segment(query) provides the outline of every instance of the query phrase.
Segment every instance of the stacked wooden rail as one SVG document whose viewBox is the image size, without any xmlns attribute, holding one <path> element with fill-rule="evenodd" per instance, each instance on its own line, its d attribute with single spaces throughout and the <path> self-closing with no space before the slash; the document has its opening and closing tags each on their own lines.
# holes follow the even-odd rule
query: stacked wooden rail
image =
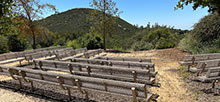
<svg viewBox="0 0 220 102">
<path fill-rule="evenodd" d="M 215 53 L 211 54 L 202 54 L 190 55 L 186 55 L 183 60 L 184 61 L 180 61 L 179 64 L 182 65 L 187 65 L 188 67 L 188 71 L 190 71 L 190 67 L 193 65 L 199 64 L 198 63 L 198 62 L 210 60 L 216 59 L 220 59 L 220 53 Z"/>
<path fill-rule="evenodd" d="M 96 50 L 88 51 L 87 50 L 85 51 L 81 51 L 84 53 L 79 52 L 82 53 L 77 55 L 66 57 L 60 57 L 59 59 L 63 61 L 70 61 L 74 58 L 81 58 L 79 57 L 89 58 L 93 57 L 102 53 L 102 50 L 100 49 Z M 102 54 L 101 56 L 103 56 Z"/>
<path fill-rule="evenodd" d="M 128 82 L 113 80 L 98 78 L 83 76 L 67 74 L 60 74 L 51 72 L 47 72 L 43 71 L 30 69 L 26 68 L 16 67 L 12 67 L 0 65 L 0 73 L 2 74 L 9 75 L 14 79 L 19 81 L 20 85 L 22 85 L 22 80 L 31 84 L 31 87 L 34 88 L 33 82 L 38 82 L 60 86 L 62 89 L 67 90 L 68 94 L 71 99 L 71 89 L 75 89 L 79 90 L 82 94 L 85 94 L 85 97 L 88 98 L 88 91 L 90 90 L 94 90 L 98 91 L 107 92 L 132 96 L 134 101 L 135 102 L 137 102 L 137 98 L 139 97 L 144 98 L 148 101 L 151 101 L 154 95 L 148 92 L 146 84 Z"/>
<path fill-rule="evenodd" d="M 25 57 L 25 58 L 27 61 L 40 58 L 46 57 L 50 56 L 51 57 L 46 59 L 52 59 L 58 54 L 62 52 L 67 52 L 65 51 L 74 50 L 71 48 L 62 48 L 64 49 L 53 50 L 43 51 L 35 53 L 30 54 L 26 54 Z"/>
<path fill-rule="evenodd" d="M 111 60 L 107 60 L 103 59 L 105 60 L 99 59 L 90 59 L 78 58 L 75 58 L 71 59 L 71 62 L 88 63 L 87 64 L 105 65 L 110 66 L 118 66 L 132 68 L 136 68 L 147 69 L 153 71 L 155 71 L 155 68 L 153 63 L 147 62 L 146 63 L 134 62 L 130 60 L 128 61 L 123 61 Z"/>
<path fill-rule="evenodd" d="M 42 60 L 34 60 L 34 68 L 40 69 L 43 70 L 50 70 L 57 71 L 68 72 L 72 74 L 93 77 L 105 78 L 109 79 L 120 80 L 126 81 L 143 83 L 151 85 L 154 85 L 155 83 L 155 77 L 157 73 L 158 72 L 151 71 L 146 69 L 146 70 L 139 69 L 135 68 L 126 68 L 122 67 L 106 66 L 100 65 L 88 64 L 72 62 L 62 62 L 58 61 Z"/>
<path fill-rule="evenodd" d="M 121 61 L 126 61 L 139 62 L 145 62 L 143 63 L 147 62 L 148 64 L 148 62 L 151 63 L 151 59 L 149 58 L 140 58 L 126 57 L 116 57 L 104 56 L 106 57 L 101 56 L 99 57 L 98 57 L 95 59 L 108 60 Z"/>
<path fill-rule="evenodd" d="M 197 73 L 197 77 L 193 80 L 204 82 L 212 82 L 212 88 L 216 87 L 215 86 L 215 83 L 219 81 L 220 79 L 220 53 L 215 53 L 211 54 L 205 54 L 189 55 L 185 56 L 183 61 L 180 62 L 181 65 L 186 65 L 188 66 L 188 70 L 192 72 L 196 72 Z M 190 66 L 193 66 L 191 65 L 196 65 L 196 67 L 190 68 Z"/>
<path fill-rule="evenodd" d="M 73 57 L 73 56 L 77 57 L 75 56 L 81 57 L 83 53 L 87 52 L 88 51 L 87 48 L 83 48 L 79 49 L 71 50 L 65 52 L 56 54 L 56 59 L 61 60 L 66 60 Z M 77 56 L 77 54 L 78 54 L 78 55 Z"/>
<path fill-rule="evenodd" d="M 87 58 L 94 57 L 94 56 L 99 54 L 103 52 L 101 51 L 103 50 L 100 49 L 96 50 L 89 52 L 84 53 L 85 58 Z"/>
<path fill-rule="evenodd" d="M 0 56 L 0 64 L 5 64 L 9 63 L 16 62 L 18 61 L 20 64 L 21 66 L 21 62 L 24 60 L 25 60 L 25 56 L 28 54 L 32 54 L 36 52 L 36 51 L 40 51 L 51 50 L 59 49 L 62 47 L 58 46 L 53 47 L 43 48 L 36 50 L 38 49 L 34 50 L 19 52 L 14 52 L 2 54 Z"/>
</svg>

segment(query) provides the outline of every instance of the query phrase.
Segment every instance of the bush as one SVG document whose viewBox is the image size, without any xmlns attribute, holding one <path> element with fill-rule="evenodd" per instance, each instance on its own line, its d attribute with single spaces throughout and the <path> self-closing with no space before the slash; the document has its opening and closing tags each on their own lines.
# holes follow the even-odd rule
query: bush
<svg viewBox="0 0 220 102">
<path fill-rule="evenodd" d="M 17 51 L 21 51 L 25 50 L 28 46 L 28 41 L 25 39 L 18 38 L 20 37 L 16 34 L 11 34 L 9 35 L 8 36 L 8 42 L 9 50 L 14 52 Z"/>
<path fill-rule="evenodd" d="M 151 47 L 157 49 L 170 48 L 175 47 L 178 42 L 177 35 L 178 34 L 173 33 L 175 34 L 171 33 L 171 32 L 169 28 L 165 27 L 161 27 L 156 29 L 155 29 L 149 32 L 149 34 L 148 34 L 142 39 L 144 42 L 148 42 L 152 44 L 153 46 Z"/>
<path fill-rule="evenodd" d="M 78 41 L 80 43 L 81 47 L 86 47 L 88 49 L 94 49 L 103 48 L 103 43 L 102 38 L 97 34 L 89 33 L 79 38 Z"/>
<path fill-rule="evenodd" d="M 73 47 L 71 48 L 76 49 L 81 48 L 81 46 L 77 40 L 71 40 L 73 41 L 68 41 L 67 44 L 68 47 Z"/>
<path fill-rule="evenodd" d="M 220 40 L 220 17 L 216 14 L 211 14 L 207 16 L 206 16 L 200 20 L 196 25 L 195 23 L 194 29 L 189 33 L 185 35 L 185 39 L 184 37 L 180 42 L 178 46 L 179 48 L 185 51 L 190 52 L 194 54 L 205 53 L 216 53 L 220 52 L 220 44 L 219 46 Z"/>
<path fill-rule="evenodd" d="M 0 51 L 1 55 L 3 53 L 5 53 L 9 51 L 8 42 L 7 44 L 8 40 L 7 37 L 0 35 Z"/>
<path fill-rule="evenodd" d="M 153 45 L 150 43 L 142 41 L 138 42 L 136 42 L 136 43 L 132 45 L 132 49 L 135 51 L 138 51 L 149 50 L 153 48 Z"/>
</svg>

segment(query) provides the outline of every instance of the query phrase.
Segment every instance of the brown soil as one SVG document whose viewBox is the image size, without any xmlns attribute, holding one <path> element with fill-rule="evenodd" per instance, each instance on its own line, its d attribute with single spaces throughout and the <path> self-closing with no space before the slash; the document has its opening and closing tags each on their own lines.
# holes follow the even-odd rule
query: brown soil
<svg viewBox="0 0 220 102">
<path fill-rule="evenodd" d="M 158 102 L 191 102 L 202 101 L 197 99 L 197 97 L 191 87 L 190 82 L 186 83 L 185 79 L 184 79 L 178 75 L 178 71 L 177 71 L 180 67 L 178 63 L 187 53 L 185 53 L 174 48 L 169 49 L 161 50 L 140 51 L 128 53 L 109 53 L 106 55 L 111 56 L 132 57 L 140 57 L 142 58 L 151 57 L 154 64 L 157 72 L 158 70 L 158 74 L 156 78 L 157 82 L 161 84 L 161 88 L 153 87 L 150 90 L 154 93 L 159 94 Z M 21 92 L 14 92 L 14 91 L 10 89 L 10 90 L 2 88 L 0 88 L 0 102 L 21 102 L 44 101 L 48 101 L 48 99 L 42 99 L 42 97 L 34 97 L 30 95 L 27 95 Z M 123 102 L 127 101 L 128 102 L 132 101 L 131 98 L 130 98 L 124 96 L 122 97 L 118 95 L 112 95 L 93 92 L 89 92 L 89 97 L 93 100 L 100 102 Z M 35 86 L 40 88 L 41 89 L 46 89 L 54 91 L 58 93 L 66 94 L 66 92 L 65 92 L 58 87 L 54 86 L 47 85 L 47 86 L 43 85 L 40 83 L 35 83 Z M 76 102 L 81 101 L 80 99 L 77 99 L 77 97 L 83 97 L 79 92 L 73 91 L 72 93 L 74 98 Z M 0 76 L 0 81 L 4 81 L 6 80 L 10 82 L 15 82 L 16 84 L 16 81 L 11 81 L 9 77 L 4 76 Z M 43 92 L 40 91 L 40 93 L 47 94 L 50 96 L 51 93 L 46 92 L 42 90 Z M 62 98 L 62 95 L 59 94 L 55 97 Z"/>
</svg>

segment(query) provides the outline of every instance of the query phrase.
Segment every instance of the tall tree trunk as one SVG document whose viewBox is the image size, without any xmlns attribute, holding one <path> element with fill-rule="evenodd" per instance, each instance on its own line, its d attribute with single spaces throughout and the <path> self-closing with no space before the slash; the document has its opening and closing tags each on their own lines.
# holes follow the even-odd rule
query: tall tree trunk
<svg viewBox="0 0 220 102">
<path fill-rule="evenodd" d="M 34 31 L 32 31 L 33 44 L 33 49 L 36 49 L 36 40 Z"/>
<path fill-rule="evenodd" d="M 36 49 L 36 36 L 35 35 L 33 22 L 30 20 L 30 24 L 32 36 L 33 43 L 32 48 L 35 49 Z"/>
<path fill-rule="evenodd" d="M 105 13 L 106 9 L 106 0 L 104 0 L 104 4 L 103 17 L 103 22 L 104 20 L 103 25 L 103 38 L 104 50 L 106 50 L 106 34 L 104 33 L 106 33 L 105 29 L 106 31 L 105 25 L 106 27 L 106 20 L 105 22 L 106 15 L 106 11 Z"/>
</svg>

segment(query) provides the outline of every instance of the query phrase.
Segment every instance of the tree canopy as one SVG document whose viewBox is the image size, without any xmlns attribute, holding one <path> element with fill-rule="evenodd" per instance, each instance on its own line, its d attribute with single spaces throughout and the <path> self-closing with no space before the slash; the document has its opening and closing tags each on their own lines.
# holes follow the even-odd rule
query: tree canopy
<svg viewBox="0 0 220 102">
<path fill-rule="evenodd" d="M 184 6 L 190 5 L 188 4 L 193 4 L 193 9 L 195 10 L 199 7 L 205 8 L 206 7 L 210 8 L 208 10 L 208 12 L 212 13 L 217 12 L 218 12 L 219 15 L 220 13 L 220 1 L 218 0 L 179 0 L 179 1 L 175 8 L 178 9 L 178 8 L 182 8 L 183 10 Z"/>
<path fill-rule="evenodd" d="M 118 25 L 116 25 L 116 21 L 114 17 L 112 16 L 116 16 L 119 15 L 119 11 L 117 7 L 116 6 L 116 2 L 115 2 L 112 0 L 92 0 L 92 3 L 91 1 L 90 6 L 98 10 L 99 12 L 100 10 L 103 14 L 100 15 L 100 13 L 94 12 L 94 15 L 93 13 L 91 19 L 99 19 L 94 21 L 100 21 L 98 22 L 94 22 L 94 25 L 91 30 L 94 32 L 95 31 L 97 33 L 102 33 L 103 39 L 104 49 L 106 49 L 106 35 L 112 35 L 113 32 L 114 34 L 114 32 L 116 28 L 114 28 Z"/>
</svg>

